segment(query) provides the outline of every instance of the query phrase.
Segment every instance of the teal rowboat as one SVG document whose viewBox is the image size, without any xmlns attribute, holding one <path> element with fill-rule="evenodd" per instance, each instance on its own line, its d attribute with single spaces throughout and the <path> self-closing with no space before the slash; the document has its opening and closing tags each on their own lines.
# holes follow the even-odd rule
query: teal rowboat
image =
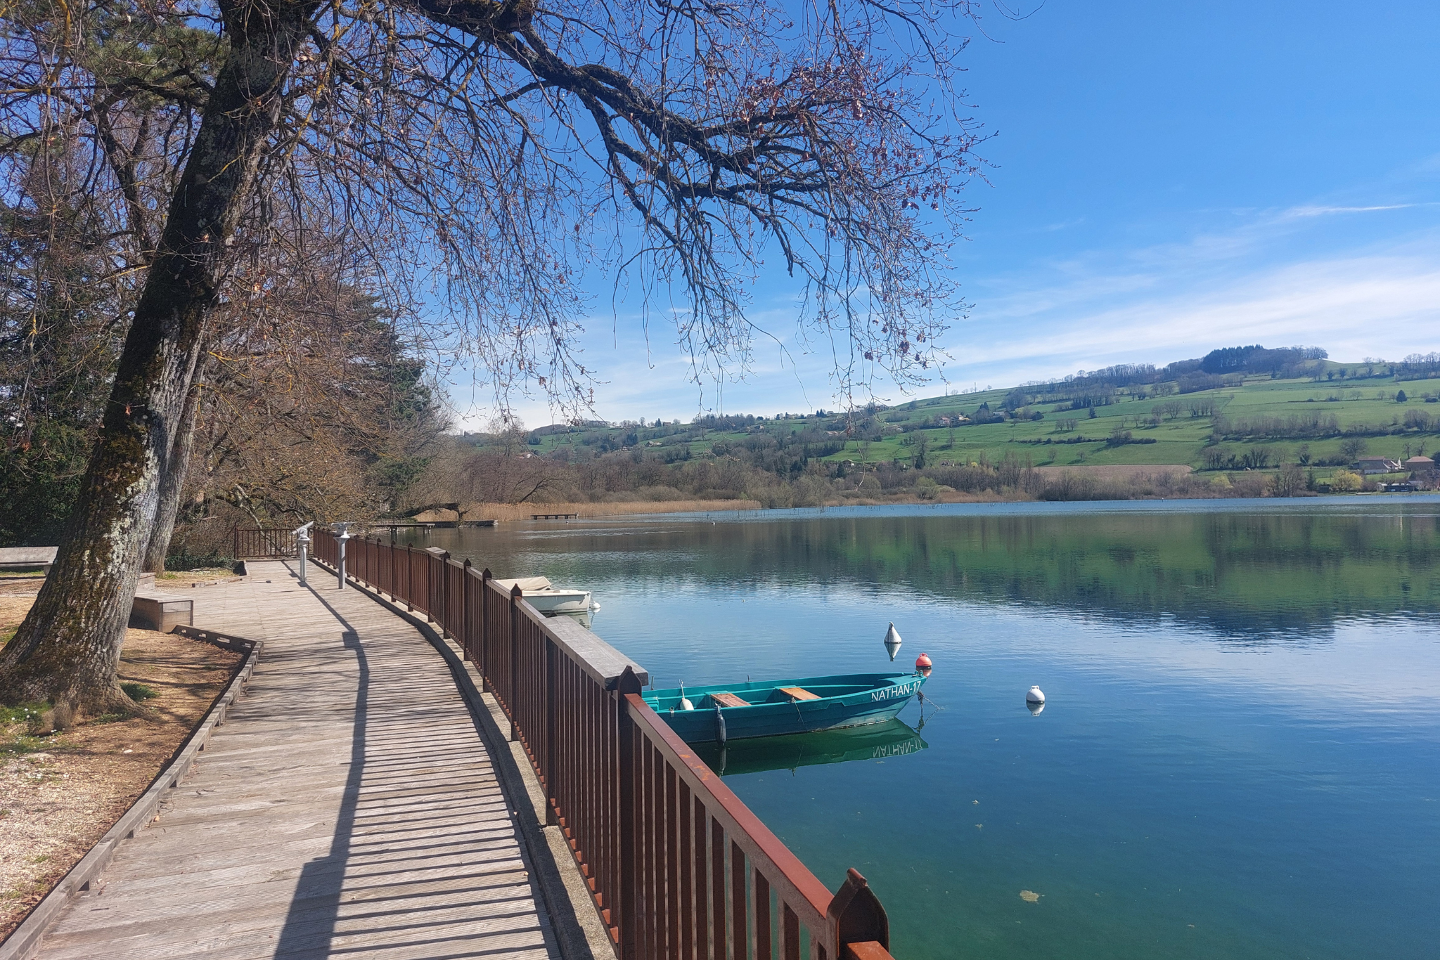
<svg viewBox="0 0 1440 960">
<path fill-rule="evenodd" d="M 919 692 L 926 678 L 913 674 L 855 674 L 803 678 L 791 680 L 708 685 L 646 692 L 641 696 L 687 743 L 703 743 L 811 732 L 878 723 L 891 719 Z M 681 699 L 688 700 L 693 709 L 685 710 Z"/>
</svg>

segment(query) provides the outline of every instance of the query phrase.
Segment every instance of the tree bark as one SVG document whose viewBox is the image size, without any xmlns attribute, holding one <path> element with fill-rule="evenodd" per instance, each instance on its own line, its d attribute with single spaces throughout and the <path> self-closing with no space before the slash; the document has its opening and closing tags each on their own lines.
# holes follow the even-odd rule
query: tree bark
<svg viewBox="0 0 1440 960">
<path fill-rule="evenodd" d="M 13 703 L 46 700 L 86 713 L 137 709 L 115 682 L 121 646 L 140 572 L 141 556 L 155 521 L 163 469 L 172 449 L 195 370 L 206 319 L 215 302 L 225 252 L 255 181 L 259 159 L 278 122 L 283 86 L 307 32 L 316 0 L 221 1 L 230 50 L 211 94 L 128 332 L 101 430 L 75 507 L 60 541 L 57 560 L 28 616 L 0 655 L 0 701 Z"/>
<path fill-rule="evenodd" d="M 196 421 L 203 385 L 203 379 L 197 374 L 191 384 L 177 428 L 177 433 L 164 469 L 155 520 L 144 554 L 143 571 L 156 573 L 163 572 L 181 501 L 192 450 Z"/>
</svg>

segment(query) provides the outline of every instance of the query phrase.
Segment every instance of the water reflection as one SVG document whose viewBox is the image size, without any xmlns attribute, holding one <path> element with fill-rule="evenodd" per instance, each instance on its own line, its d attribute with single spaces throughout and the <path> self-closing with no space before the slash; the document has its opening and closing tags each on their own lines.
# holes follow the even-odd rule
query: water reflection
<svg viewBox="0 0 1440 960">
<path fill-rule="evenodd" d="M 929 746 L 917 731 L 897 718 L 882 723 L 830 731 L 731 741 L 726 745 L 706 743 L 692 745 L 696 755 L 721 776 L 737 775 L 784 769 L 794 772 L 798 767 L 907 756 L 925 749 Z"/>
<path fill-rule="evenodd" d="M 1348 508 L 1240 512 L 1192 502 L 1183 511 L 1057 512 L 1051 509 L 993 515 L 928 511 L 914 515 L 796 517 L 764 522 L 698 522 L 694 519 L 592 521 L 557 533 L 522 524 L 482 531 L 435 531 L 434 541 L 508 575 L 517 571 L 565 578 L 588 577 L 587 585 L 603 590 L 605 580 L 655 584 L 820 586 L 866 593 L 898 586 L 939 598 L 1077 610 L 1133 622 L 1135 615 L 1170 618 L 1200 627 L 1224 640 L 1316 639 L 1341 619 L 1433 609 L 1440 605 L 1440 519 L 1430 504 L 1387 504 L 1383 519 Z M 616 537 L 624 535 L 625 549 L 616 550 Z"/>
</svg>

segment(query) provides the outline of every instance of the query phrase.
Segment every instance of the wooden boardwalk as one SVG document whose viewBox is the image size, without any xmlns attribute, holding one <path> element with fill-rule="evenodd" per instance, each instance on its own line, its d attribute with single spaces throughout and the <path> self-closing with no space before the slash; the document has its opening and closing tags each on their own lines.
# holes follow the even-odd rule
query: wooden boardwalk
<svg viewBox="0 0 1440 960">
<path fill-rule="evenodd" d="M 248 581 L 195 589 L 195 625 L 264 641 L 264 653 L 243 697 L 153 824 L 123 845 L 98 882 L 71 903 L 45 937 L 39 957 L 49 960 L 120 958 L 285 958 L 558 958 L 548 918 L 494 767 L 443 659 L 413 627 L 355 589 L 336 590 L 335 579 L 312 565 L 309 589 L 301 587 L 286 564 L 252 562 Z"/>
</svg>

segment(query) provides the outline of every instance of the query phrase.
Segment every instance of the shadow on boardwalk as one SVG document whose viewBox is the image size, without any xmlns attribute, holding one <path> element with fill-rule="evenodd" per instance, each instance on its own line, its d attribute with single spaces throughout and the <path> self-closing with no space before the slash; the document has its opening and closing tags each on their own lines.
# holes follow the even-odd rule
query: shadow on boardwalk
<svg viewBox="0 0 1440 960">
<path fill-rule="evenodd" d="M 99 883 L 72 903 L 44 940 L 40 957 L 225 958 L 365 958 L 558 957 L 494 767 L 442 659 L 411 626 L 356 591 L 302 588 L 276 563 L 245 582 L 196 597 L 196 621 L 218 630 L 265 640 L 265 654 L 243 700 L 154 824 L 123 846 Z"/>
</svg>

